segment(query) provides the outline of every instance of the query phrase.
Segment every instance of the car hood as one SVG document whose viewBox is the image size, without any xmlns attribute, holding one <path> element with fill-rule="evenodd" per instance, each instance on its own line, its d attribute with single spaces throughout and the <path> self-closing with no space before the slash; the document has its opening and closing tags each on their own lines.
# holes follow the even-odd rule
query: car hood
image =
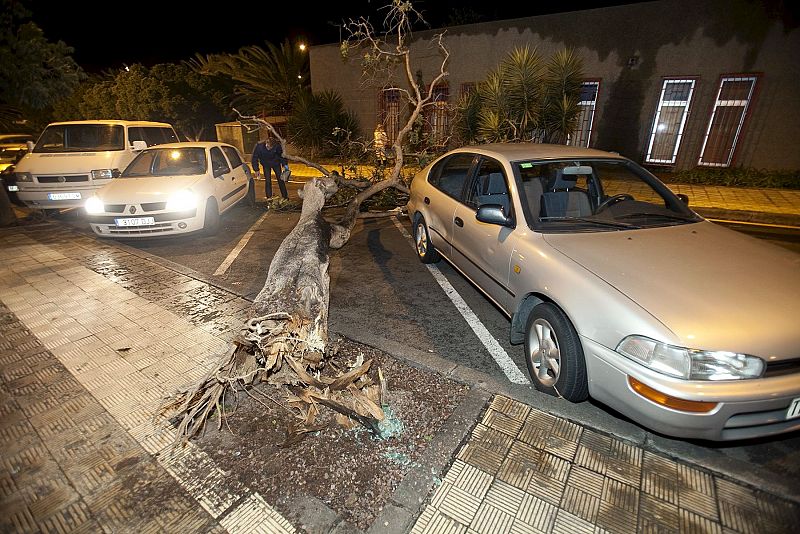
<svg viewBox="0 0 800 534">
<path fill-rule="evenodd" d="M 166 201 L 172 193 L 182 189 L 189 189 L 203 178 L 203 176 L 161 176 L 157 177 L 123 178 L 114 179 L 97 191 L 96 195 L 104 202 L 110 204 L 123 204 Z"/>
<path fill-rule="evenodd" d="M 124 168 L 123 161 L 130 158 L 129 154 L 124 151 L 95 152 L 47 153 L 28 153 L 17 164 L 17 172 L 30 172 L 35 175 L 60 174 L 86 174 L 95 169 Z"/>
<path fill-rule="evenodd" d="M 800 255 L 709 222 L 650 229 L 574 234 L 546 234 L 544 238 L 547 243 L 624 294 L 675 333 L 679 345 L 700 349 L 741 352 L 775 360 L 800 357 L 800 297 Z"/>
</svg>

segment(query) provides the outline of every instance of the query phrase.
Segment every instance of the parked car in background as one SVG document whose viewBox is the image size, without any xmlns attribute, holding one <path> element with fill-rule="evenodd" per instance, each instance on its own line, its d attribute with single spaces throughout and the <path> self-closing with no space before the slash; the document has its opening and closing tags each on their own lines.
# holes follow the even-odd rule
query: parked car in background
<svg viewBox="0 0 800 534">
<path fill-rule="evenodd" d="M 149 146 L 179 141 L 178 137 L 170 124 L 143 121 L 100 120 L 90 121 L 58 122 L 48 125 L 37 141 L 33 150 L 19 161 L 15 171 L 19 197 L 28 207 L 46 210 L 55 210 L 63 208 L 81 207 L 96 189 L 118 177 L 136 155 Z"/>
<path fill-rule="evenodd" d="M 535 387 L 577 403 L 590 396 L 655 431 L 678 437 L 731 440 L 789 432 L 800 428 L 800 298 L 800 255 L 707 222 L 688 208 L 686 196 L 679 198 L 644 168 L 614 153 L 566 146 L 534 144 L 500 144 L 465 147 L 449 152 L 421 170 L 412 181 L 408 212 L 413 222 L 418 259 L 428 264 L 443 256 L 511 317 L 511 341 L 524 344 L 525 359 Z"/>
<path fill-rule="evenodd" d="M 14 174 L 16 165 L 24 155 L 28 152 L 30 147 L 33 143 L 33 136 L 29 134 L 0 134 L 0 186 L 6 190 L 11 202 L 20 206 L 24 206 L 17 194 L 18 188 Z"/>
<path fill-rule="evenodd" d="M 108 237 L 148 237 L 181 234 L 202 230 L 211 235 L 219 231 L 220 215 L 247 197 L 252 204 L 255 200 L 254 184 L 249 171 L 237 149 L 228 144 L 213 142 L 186 142 L 167 144 L 145 150 L 138 155 L 117 180 L 112 181 L 96 191 L 94 195 L 84 202 L 92 230 L 98 235 Z"/>
</svg>

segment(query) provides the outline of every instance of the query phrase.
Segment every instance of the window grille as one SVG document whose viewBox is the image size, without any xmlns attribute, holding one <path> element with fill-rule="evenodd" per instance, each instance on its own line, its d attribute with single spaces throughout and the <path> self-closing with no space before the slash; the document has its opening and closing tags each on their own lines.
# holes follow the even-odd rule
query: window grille
<svg viewBox="0 0 800 534">
<path fill-rule="evenodd" d="M 721 79 L 715 104 L 707 129 L 698 165 L 717 167 L 726 167 L 730 165 L 752 97 L 757 78 L 751 75 L 727 76 Z"/>
<path fill-rule="evenodd" d="M 449 136 L 449 86 L 445 83 L 436 86 L 433 91 L 432 98 L 425 111 L 425 115 L 429 128 L 429 144 L 436 146 L 442 146 L 446 144 Z"/>
<path fill-rule="evenodd" d="M 400 122 L 401 98 L 401 93 L 399 89 L 393 88 L 386 88 L 381 91 L 379 98 L 379 116 L 378 120 L 384 127 L 389 144 L 393 143 L 399 134 Z"/>
<path fill-rule="evenodd" d="M 460 93 L 460 98 L 464 98 L 477 91 L 477 86 L 475 82 L 465 82 L 461 84 Z"/>
<path fill-rule="evenodd" d="M 674 164 L 681 142 L 696 82 L 694 79 L 666 79 L 663 84 L 660 96 L 659 105 L 654 118 L 649 136 L 649 142 L 645 159 L 647 163 L 668 164 Z"/>
<path fill-rule="evenodd" d="M 576 129 L 569 136 L 567 144 L 573 146 L 588 147 L 591 139 L 596 104 L 600 81 L 588 81 L 581 84 L 581 90 L 578 104 L 580 108 Z"/>
</svg>

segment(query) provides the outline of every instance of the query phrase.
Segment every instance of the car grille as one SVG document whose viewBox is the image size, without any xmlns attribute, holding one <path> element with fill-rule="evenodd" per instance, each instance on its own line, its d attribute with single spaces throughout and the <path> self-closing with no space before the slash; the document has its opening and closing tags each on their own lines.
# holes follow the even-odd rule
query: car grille
<svg viewBox="0 0 800 534">
<path fill-rule="evenodd" d="M 166 202 L 153 202 L 151 203 L 141 203 L 142 210 L 146 212 L 159 211 L 166 209 Z"/>
<path fill-rule="evenodd" d="M 124 204 L 107 204 L 105 205 L 104 206 L 104 211 L 108 213 L 123 213 L 126 205 Z"/>
<path fill-rule="evenodd" d="M 795 359 L 791 360 L 787 360 L 768 363 L 763 377 L 770 377 L 779 376 L 796 373 L 800 373 L 800 359 Z"/>
<path fill-rule="evenodd" d="M 85 182 L 89 181 L 89 175 L 74 175 L 72 176 L 36 176 L 38 183 L 56 183 Z"/>
<path fill-rule="evenodd" d="M 108 229 L 110 235 L 132 235 L 155 234 L 170 231 L 174 229 L 172 223 L 160 223 L 152 226 L 130 227 L 123 227 L 109 226 Z"/>
</svg>

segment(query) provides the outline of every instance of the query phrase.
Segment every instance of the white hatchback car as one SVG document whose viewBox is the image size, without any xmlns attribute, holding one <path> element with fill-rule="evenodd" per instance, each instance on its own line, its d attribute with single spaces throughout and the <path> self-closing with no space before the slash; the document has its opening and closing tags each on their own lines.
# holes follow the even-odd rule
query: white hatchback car
<svg viewBox="0 0 800 534">
<path fill-rule="evenodd" d="M 252 204 L 255 199 L 254 185 L 249 169 L 236 148 L 227 144 L 215 142 L 186 142 L 160 145 L 143 151 L 130 164 L 120 176 L 98 190 L 95 195 L 86 201 L 85 207 L 92 230 L 98 235 L 108 237 L 149 237 L 187 233 L 202 230 L 212 236 L 220 227 L 220 215 L 247 197 Z"/>
<path fill-rule="evenodd" d="M 654 176 L 635 163 L 616 154 L 575 147 L 535 144 L 499 144 L 458 148 L 421 170 L 412 181 L 408 212 L 413 222 L 417 253 L 422 262 L 434 262 L 442 255 L 511 317 L 510 341 L 524 345 L 526 362 L 536 388 L 578 402 L 590 395 L 651 429 L 675 436 L 721 440 L 733 440 L 800 430 L 800 255 L 703 220 Z"/>
</svg>

